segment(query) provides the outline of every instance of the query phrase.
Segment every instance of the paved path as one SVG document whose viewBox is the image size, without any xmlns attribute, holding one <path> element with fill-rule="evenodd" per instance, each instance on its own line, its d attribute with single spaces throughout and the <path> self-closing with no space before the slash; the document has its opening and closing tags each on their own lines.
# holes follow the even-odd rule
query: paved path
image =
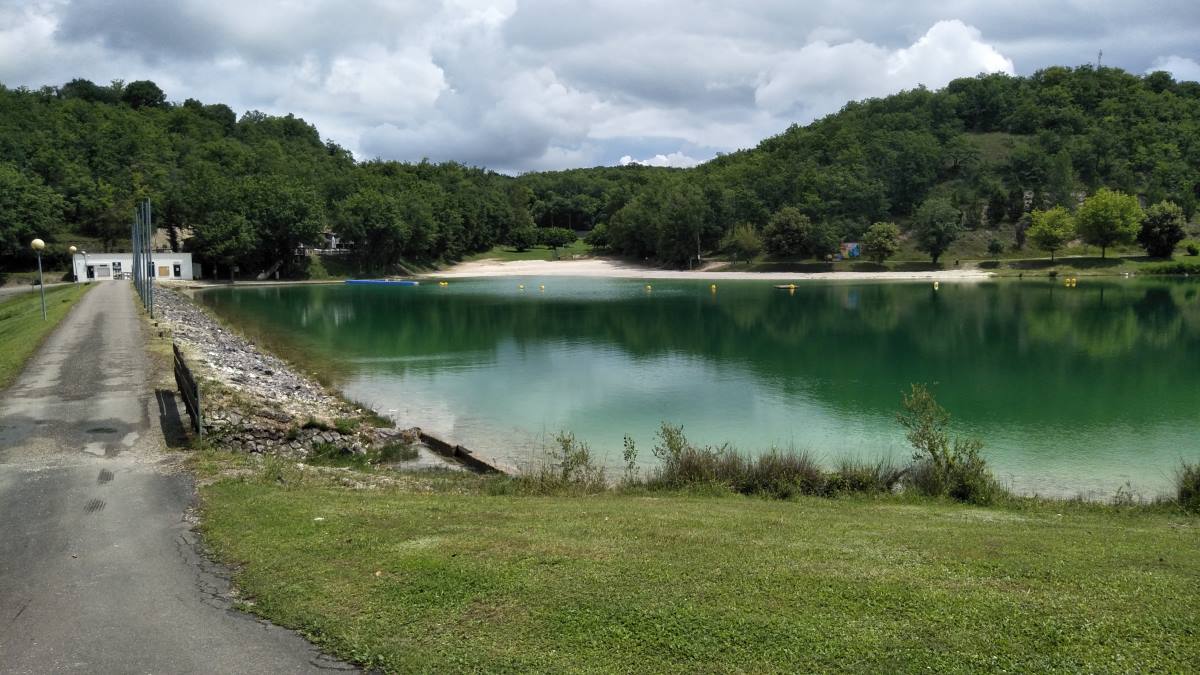
<svg viewBox="0 0 1200 675">
<path fill-rule="evenodd" d="M 195 492 L 187 474 L 172 471 L 163 451 L 159 400 L 152 389 L 131 287 L 127 282 L 103 282 L 86 295 L 50 338 L 12 388 L 0 395 L 0 671 L 5 673 L 86 672 L 201 673 L 299 672 L 346 669 L 345 665 L 322 656 L 302 637 L 230 609 L 227 581 L 194 551 L 195 536 L 184 517 Z"/>
</svg>

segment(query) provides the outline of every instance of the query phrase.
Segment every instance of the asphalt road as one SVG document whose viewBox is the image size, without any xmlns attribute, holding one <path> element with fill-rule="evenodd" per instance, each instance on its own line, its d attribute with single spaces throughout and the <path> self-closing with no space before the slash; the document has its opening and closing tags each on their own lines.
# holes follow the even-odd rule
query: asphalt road
<svg viewBox="0 0 1200 675">
<path fill-rule="evenodd" d="M 45 344 L 12 388 L 0 394 L 0 672 L 293 673 L 351 669 L 347 665 L 323 656 L 302 637 L 232 609 L 228 582 L 220 569 L 199 556 L 186 514 L 194 499 L 194 487 L 188 474 L 171 469 L 170 453 L 163 453 L 163 419 L 173 419 L 174 400 L 156 396 L 147 375 L 148 365 L 130 283 L 104 282 L 86 295 Z"/>
</svg>

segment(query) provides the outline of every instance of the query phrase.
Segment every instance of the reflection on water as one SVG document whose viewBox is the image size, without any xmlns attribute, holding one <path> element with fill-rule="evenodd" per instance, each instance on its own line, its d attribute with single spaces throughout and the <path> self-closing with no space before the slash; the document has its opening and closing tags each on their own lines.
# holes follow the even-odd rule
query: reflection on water
<svg viewBox="0 0 1200 675">
<path fill-rule="evenodd" d="M 936 382 L 939 399 L 954 413 L 963 430 L 985 439 L 987 457 L 1016 489 L 1047 494 L 1112 493 L 1127 480 L 1146 493 L 1163 491 L 1180 456 L 1200 454 L 1195 433 L 1200 404 L 1200 284 L 1186 280 L 1087 280 L 1072 290 L 1044 280 L 930 285 L 838 282 L 805 284 L 788 294 L 761 282 L 723 282 L 714 295 L 706 282 L 655 282 L 652 293 L 636 280 L 555 279 L 481 280 L 413 288 L 324 286 L 218 289 L 197 296 L 221 314 L 251 331 L 290 343 L 323 364 L 347 394 L 399 418 L 508 459 L 523 459 L 560 429 L 570 429 L 617 462 L 623 434 L 633 435 L 647 458 L 659 420 L 681 423 L 695 441 L 732 443 L 747 451 L 794 444 L 826 457 L 909 453 L 894 418 L 900 391 L 912 382 Z"/>
</svg>

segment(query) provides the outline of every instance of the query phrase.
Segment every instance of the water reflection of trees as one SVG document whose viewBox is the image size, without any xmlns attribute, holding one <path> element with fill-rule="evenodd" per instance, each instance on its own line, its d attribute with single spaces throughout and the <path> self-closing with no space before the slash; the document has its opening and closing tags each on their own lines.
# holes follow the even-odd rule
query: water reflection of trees
<svg viewBox="0 0 1200 675">
<path fill-rule="evenodd" d="M 1195 282 L 1087 282 L 1071 290 L 1044 281 L 944 285 L 939 292 L 921 284 L 805 285 L 790 294 L 752 285 L 724 285 L 715 299 L 702 284 L 658 284 L 653 294 L 616 292 L 600 299 L 463 292 L 336 287 L 278 288 L 212 292 L 201 296 L 221 313 L 262 329 L 296 334 L 292 338 L 335 358 L 398 358 L 390 367 L 400 372 L 441 367 L 433 356 L 454 356 L 484 364 L 495 358 L 497 346 L 510 340 L 528 347 L 552 341 L 620 348 L 634 360 L 674 352 L 739 365 L 766 385 L 787 394 L 806 392 L 842 408 L 877 410 L 894 407 L 899 386 L 912 381 L 940 381 L 945 402 L 1009 416 L 1096 415 L 1198 405 L 1200 398 L 1195 382 L 1200 355 L 1200 300 Z M 1175 393 L 1167 401 L 1160 394 L 1169 387 Z"/>
</svg>

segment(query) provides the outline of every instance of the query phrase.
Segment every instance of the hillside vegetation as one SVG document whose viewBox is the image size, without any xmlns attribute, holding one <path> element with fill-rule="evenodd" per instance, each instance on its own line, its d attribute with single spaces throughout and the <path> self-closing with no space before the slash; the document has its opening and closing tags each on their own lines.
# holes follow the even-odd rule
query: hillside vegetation
<svg viewBox="0 0 1200 675">
<path fill-rule="evenodd" d="M 840 112 L 686 171 L 633 166 L 532 173 L 515 178 L 454 163 L 358 161 L 300 118 L 248 112 L 238 118 L 228 106 L 191 100 L 173 104 L 152 81 L 97 85 L 83 79 L 37 90 L 0 88 L 0 268 L 28 267 L 27 241 L 37 235 L 51 242 L 51 264 L 74 237 L 85 236 L 109 248 L 126 238 L 134 202 L 148 197 L 176 246 L 192 250 L 211 269 L 257 271 L 282 261 L 286 275 L 305 276 L 309 259 L 295 254 L 299 247 L 319 244 L 325 231 L 336 231 L 351 248 L 354 268 L 389 273 L 404 263 L 427 264 L 456 259 L 510 242 L 519 250 L 567 231 L 588 232 L 589 244 L 615 253 L 684 267 L 705 251 L 739 249 L 773 227 L 795 234 L 790 257 L 819 257 L 842 241 L 859 240 L 874 221 L 895 221 L 906 230 L 928 220 L 953 218 L 956 229 L 1006 232 L 991 235 L 1006 252 L 1024 247 L 1029 211 L 1061 205 L 1074 209 L 1082 196 L 1104 187 L 1139 196 L 1146 205 L 1169 199 L 1192 219 L 1200 193 L 1200 85 L 1157 72 L 1140 78 L 1116 68 L 1047 68 L 1027 77 L 989 75 L 955 80 L 939 92 L 920 89 L 846 105 Z M 729 235 L 741 224 L 741 244 Z"/>
</svg>

